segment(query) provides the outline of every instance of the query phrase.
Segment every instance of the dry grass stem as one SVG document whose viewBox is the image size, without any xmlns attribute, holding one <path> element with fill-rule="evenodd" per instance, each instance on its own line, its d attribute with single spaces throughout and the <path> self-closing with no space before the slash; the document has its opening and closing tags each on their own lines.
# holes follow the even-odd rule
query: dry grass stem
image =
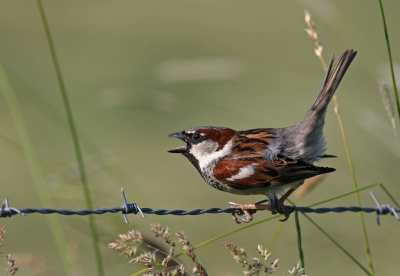
<svg viewBox="0 0 400 276">
<path fill-rule="evenodd" d="M 303 275 L 302 273 L 304 270 L 304 268 L 301 268 L 300 263 L 299 261 L 297 264 L 297 265 L 294 266 L 292 270 L 288 270 L 289 273 L 293 276 L 306 276 L 308 275 Z"/>
<path fill-rule="evenodd" d="M 393 129 L 396 130 L 395 115 L 395 109 L 393 101 L 391 94 L 391 92 L 388 87 L 387 83 L 383 81 L 380 81 L 380 92 L 383 104 L 390 119 L 392 124 Z"/>
<path fill-rule="evenodd" d="M 15 259 L 12 259 L 10 254 L 9 253 L 6 257 L 8 267 L 4 270 L 9 273 L 11 274 L 9 275 L 14 275 L 19 269 L 19 268 L 15 263 Z M 3 226 L 0 230 L 0 246 L 2 246 L 1 242 L 4 238 L 5 234 L 5 226 Z M 4 252 L 0 251 L 0 254 Z"/>
<path fill-rule="evenodd" d="M 259 258 L 253 257 L 251 262 L 247 262 L 247 254 L 244 248 L 238 247 L 230 242 L 226 241 L 223 243 L 228 250 L 229 250 L 233 257 L 235 262 L 239 263 L 243 267 L 247 266 L 248 270 L 242 272 L 247 276 L 253 275 L 257 276 L 261 274 L 266 275 L 271 274 L 278 270 L 278 264 L 279 259 L 277 259 L 269 265 L 266 265 L 264 262 L 266 262 L 271 254 L 272 253 L 259 244 L 256 250 L 256 252 L 264 259 L 263 263 Z M 299 274 L 295 276 L 301 276 Z"/>
<path fill-rule="evenodd" d="M 197 274 L 201 276 L 208 276 L 206 270 L 200 262 L 196 258 L 193 245 L 183 232 L 179 233 L 176 233 L 177 239 L 176 241 L 172 240 L 169 226 L 165 229 L 158 224 L 151 224 L 150 228 L 156 238 L 162 238 L 162 239 L 168 247 L 168 252 L 165 252 L 158 248 L 156 248 L 146 242 L 139 231 L 133 230 L 125 234 L 119 235 L 120 239 L 115 242 L 109 244 L 109 247 L 121 252 L 121 255 L 125 255 L 127 257 L 134 257 L 128 262 L 131 263 L 142 264 L 146 268 L 139 273 L 146 273 L 143 275 L 172 276 L 183 276 L 188 274 L 187 269 L 176 260 L 174 252 L 175 252 L 175 246 L 179 243 L 181 243 L 183 249 L 191 260 L 194 266 L 191 275 Z M 142 251 L 141 255 L 137 255 L 138 250 Z"/>
<path fill-rule="evenodd" d="M 326 71 L 326 66 L 325 61 L 324 61 L 322 56 L 323 52 L 322 37 L 321 39 L 317 31 L 317 29 L 315 23 L 312 19 L 310 14 L 306 9 L 305 11 L 305 21 L 308 27 L 309 28 L 305 29 L 309 37 L 313 40 L 315 44 L 316 49 L 315 47 L 314 51 L 318 58 L 320 59 L 324 66 L 324 67 Z"/>
<path fill-rule="evenodd" d="M 379 88 L 383 104 L 387 112 L 389 119 L 390 119 L 397 143 L 398 149 L 400 153 L 400 142 L 396 125 L 396 120 L 395 118 L 396 114 L 395 107 L 393 101 L 391 92 L 388 87 L 387 83 L 383 81 L 380 81 L 380 86 L 379 84 L 380 90 Z"/>
<path fill-rule="evenodd" d="M 222 244 L 224 244 L 226 248 L 230 251 L 235 261 L 236 262 L 242 265 L 243 268 L 247 263 L 247 256 L 246 251 L 242 248 L 238 247 L 231 243 L 227 241 L 226 241 Z"/>
<path fill-rule="evenodd" d="M 334 109 L 337 116 L 338 121 L 342 135 L 343 140 L 349 165 L 353 183 L 354 190 L 358 190 L 358 187 L 356 178 L 355 171 L 350 150 L 349 145 L 342 118 L 340 114 L 338 102 L 336 95 L 333 95 Z M 310 14 L 306 11 L 305 19 L 306 23 L 310 28 L 306 31 L 313 40 L 317 46 L 315 53 L 320 60 L 326 73 L 327 67 L 325 62 L 322 56 L 322 41 L 319 36 L 316 30 L 315 24 L 312 20 Z M 364 241 L 368 261 L 371 275 L 374 275 L 374 271 L 367 233 L 364 221 L 364 216 L 362 212 L 359 213 L 360 220 Z M 358 192 L 356 192 L 355 195 L 358 207 L 361 207 L 361 200 Z M 398 143 L 399 149 L 400 151 L 400 143 Z"/>
<path fill-rule="evenodd" d="M 0 230 L 0 248 L 2 246 L 1 242 L 4 238 L 5 230 L 5 226 L 3 226 Z M 3 251 L 0 251 L 0 255 L 2 252 Z"/>
</svg>

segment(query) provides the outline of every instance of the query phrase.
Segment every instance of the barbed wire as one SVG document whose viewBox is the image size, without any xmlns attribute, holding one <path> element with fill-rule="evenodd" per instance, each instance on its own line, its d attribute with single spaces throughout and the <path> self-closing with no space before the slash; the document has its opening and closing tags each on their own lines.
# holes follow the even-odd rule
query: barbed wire
<svg viewBox="0 0 400 276">
<path fill-rule="evenodd" d="M 145 214 L 166 215 L 174 215 L 179 216 L 192 215 L 213 214 L 226 213 L 243 215 L 243 211 L 232 208 L 219 208 L 197 209 L 188 211 L 176 209 L 177 210 L 170 210 L 162 209 L 154 210 L 150 208 L 142 208 L 136 203 L 127 203 L 126 197 L 123 189 L 121 187 L 121 191 L 124 203 L 122 207 L 101 208 L 92 210 L 72 210 L 64 209 L 42 208 L 29 208 L 19 209 L 9 206 L 9 202 L 8 198 L 5 199 L 0 210 L 0 217 L 10 217 L 18 214 L 24 216 L 31 213 L 50 214 L 56 213 L 63 215 L 80 215 L 82 216 L 94 214 L 99 215 L 107 213 L 117 213 L 121 212 L 126 223 L 129 223 L 126 216 L 128 214 L 135 214 L 140 213 L 143 218 L 147 219 Z M 400 220 L 398 213 L 400 213 L 400 208 L 395 208 L 388 204 L 380 204 L 374 194 L 371 191 L 370 193 L 377 206 L 375 207 L 360 207 L 356 206 L 344 207 L 333 207 L 329 208 L 325 207 L 317 208 L 294 206 L 284 206 L 289 212 L 298 211 L 304 213 L 311 213 L 324 214 L 330 212 L 339 213 L 348 212 L 346 211 L 355 212 L 376 213 L 377 222 L 380 226 L 380 215 L 392 214 L 399 222 Z M 258 210 L 247 210 L 252 214 Z"/>
</svg>

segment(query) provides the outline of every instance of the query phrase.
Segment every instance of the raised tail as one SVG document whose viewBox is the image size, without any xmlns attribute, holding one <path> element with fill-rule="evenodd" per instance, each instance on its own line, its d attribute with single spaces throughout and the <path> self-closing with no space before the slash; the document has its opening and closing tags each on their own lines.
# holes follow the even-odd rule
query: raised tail
<svg viewBox="0 0 400 276">
<path fill-rule="evenodd" d="M 286 150 L 288 157 L 304 160 L 310 162 L 316 161 L 323 157 L 325 150 L 325 141 L 323 135 L 323 128 L 325 120 L 325 116 L 328 105 L 347 70 L 356 55 L 357 52 L 352 49 L 348 49 L 342 54 L 333 69 L 332 69 L 334 58 L 332 57 L 321 87 L 317 97 L 313 104 L 302 121 L 296 125 L 282 130 L 282 134 L 288 143 Z"/>
<path fill-rule="evenodd" d="M 334 59 L 334 57 L 332 57 L 321 87 L 317 97 L 314 103 L 303 120 L 309 120 L 314 121 L 319 119 L 325 115 L 327 107 L 347 70 L 357 53 L 357 52 L 352 49 L 349 49 L 342 54 L 339 59 L 332 71 L 331 71 Z"/>
</svg>

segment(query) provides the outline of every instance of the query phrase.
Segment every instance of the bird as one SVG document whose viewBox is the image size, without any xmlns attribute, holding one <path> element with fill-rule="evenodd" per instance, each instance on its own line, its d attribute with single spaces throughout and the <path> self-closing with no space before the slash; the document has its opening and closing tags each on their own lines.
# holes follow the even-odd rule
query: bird
<svg viewBox="0 0 400 276">
<path fill-rule="evenodd" d="M 262 204 L 233 204 L 231 208 L 242 210 L 243 222 L 250 222 L 253 218 L 249 210 L 254 209 L 267 209 L 284 215 L 283 221 L 288 219 L 290 213 L 285 207 L 284 202 L 293 191 L 304 183 L 305 179 L 335 171 L 335 168 L 314 166 L 314 163 L 332 155 L 326 155 L 326 143 L 323 130 L 328 105 L 347 70 L 357 53 L 354 49 L 347 49 L 340 57 L 333 68 L 334 56 L 332 57 L 316 99 L 302 120 L 295 125 L 281 128 L 261 128 L 238 131 L 225 127 L 203 126 L 191 127 L 181 131 L 173 133 L 167 136 L 180 139 L 187 144 L 169 150 L 170 153 L 180 153 L 188 159 L 198 171 L 202 177 L 210 186 L 219 190 L 239 195 L 266 195 L 270 202 L 268 205 Z"/>
</svg>

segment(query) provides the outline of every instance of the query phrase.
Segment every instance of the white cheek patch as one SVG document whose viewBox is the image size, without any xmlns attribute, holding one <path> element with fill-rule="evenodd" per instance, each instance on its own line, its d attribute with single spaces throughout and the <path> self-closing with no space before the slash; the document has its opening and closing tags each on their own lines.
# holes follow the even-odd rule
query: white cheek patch
<svg viewBox="0 0 400 276">
<path fill-rule="evenodd" d="M 196 145 L 193 145 L 191 149 L 190 148 L 190 153 L 199 161 L 199 165 L 202 170 L 204 168 L 212 162 L 230 154 L 233 144 L 233 139 L 231 139 L 221 150 L 217 151 L 218 145 L 216 142 L 207 144 L 207 141 L 205 141 Z"/>
<path fill-rule="evenodd" d="M 234 181 L 239 179 L 243 179 L 248 177 L 254 174 L 255 173 L 254 166 L 259 165 L 257 164 L 251 164 L 241 168 L 238 174 L 232 176 L 232 177 L 225 179 L 229 181 Z"/>
</svg>

